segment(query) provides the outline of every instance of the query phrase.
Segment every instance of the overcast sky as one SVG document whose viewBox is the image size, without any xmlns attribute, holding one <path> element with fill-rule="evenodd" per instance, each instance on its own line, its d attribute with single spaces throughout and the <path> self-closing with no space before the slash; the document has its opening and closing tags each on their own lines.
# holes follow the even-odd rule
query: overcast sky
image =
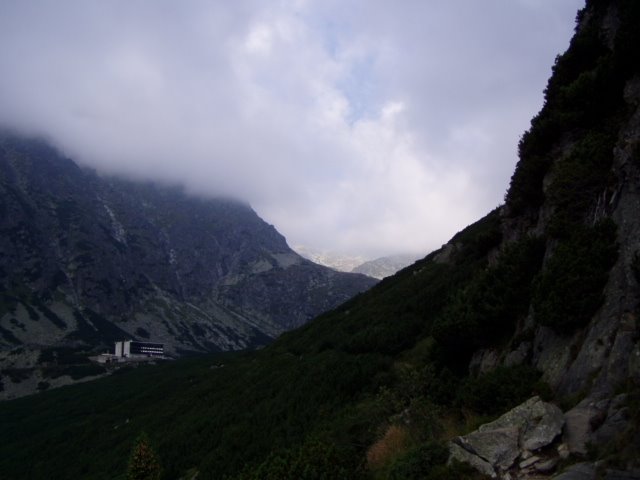
<svg viewBox="0 0 640 480">
<path fill-rule="evenodd" d="M 179 183 L 201 195 L 233 195 L 249 202 L 258 213 L 287 237 L 289 244 L 370 257 L 402 252 L 428 252 L 502 202 L 515 163 L 518 140 L 542 105 L 542 96 L 555 56 L 567 48 L 582 0 L 233 0 L 49 0 L 0 0 L 0 122 L 46 135 L 77 162 L 106 172 Z"/>
</svg>

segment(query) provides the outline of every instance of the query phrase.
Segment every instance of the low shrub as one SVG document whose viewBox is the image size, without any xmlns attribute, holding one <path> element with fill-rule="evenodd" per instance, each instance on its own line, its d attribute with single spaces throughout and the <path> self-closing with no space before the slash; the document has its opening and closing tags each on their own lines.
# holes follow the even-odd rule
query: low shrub
<svg viewBox="0 0 640 480">
<path fill-rule="evenodd" d="M 441 465 L 434 467 L 428 475 L 423 479 L 428 480 L 489 480 L 489 477 L 479 472 L 473 467 L 465 463 L 455 461 L 448 465 Z"/>
<path fill-rule="evenodd" d="M 409 443 L 409 433 L 407 429 L 398 425 L 390 425 L 385 432 L 384 435 L 371 446 L 366 453 L 367 465 L 369 469 L 374 471 L 379 470 L 388 465 L 405 452 Z"/>
<path fill-rule="evenodd" d="M 588 323 L 603 301 L 603 290 L 606 284 L 609 272 L 617 258 L 616 225 L 610 220 L 605 220 L 592 227 L 577 227 L 569 238 L 560 242 L 545 268 L 535 280 L 532 302 L 536 320 L 543 325 L 548 326 L 561 333 L 568 333 Z"/>
<path fill-rule="evenodd" d="M 458 392 L 457 402 L 461 407 L 469 408 L 478 413 L 485 414 L 495 414 L 502 413 L 518 405 L 535 394 L 548 392 L 548 388 L 539 381 L 541 373 L 532 367 L 521 365 L 510 367 L 499 367 L 492 371 L 475 378 L 470 378 L 465 381 Z"/>
<path fill-rule="evenodd" d="M 545 248 L 543 238 L 526 237 L 506 248 L 499 257 L 495 265 L 477 273 L 466 288 L 456 293 L 433 325 L 432 334 L 438 344 L 443 363 L 460 372 L 466 370 L 470 357 L 475 350 L 493 343 L 511 335 L 518 320 L 527 313 L 531 292 L 531 282 L 540 269 Z"/>
<path fill-rule="evenodd" d="M 263 462 L 256 467 L 248 467 L 232 480 L 326 480 L 346 478 L 357 480 L 364 477 L 362 471 L 354 464 L 348 452 L 339 451 L 335 446 L 318 440 L 309 440 L 298 448 L 288 449 L 273 453 Z"/>
<path fill-rule="evenodd" d="M 421 480 L 428 476 L 435 466 L 445 464 L 449 456 L 448 448 L 442 444 L 433 442 L 429 442 L 412 449 L 404 455 L 394 461 L 390 469 L 387 478 L 390 480 Z"/>
<path fill-rule="evenodd" d="M 580 141 L 576 143 L 568 156 L 554 164 L 555 179 L 550 185 L 548 191 L 548 198 L 554 209 L 554 213 L 550 223 L 548 231 L 553 237 L 564 238 L 570 236 L 576 225 L 582 222 L 590 208 L 594 208 L 594 202 L 606 188 L 609 180 L 609 173 L 613 157 L 613 151 L 617 136 L 611 133 L 605 133 L 598 131 L 593 131 L 584 134 Z"/>
</svg>

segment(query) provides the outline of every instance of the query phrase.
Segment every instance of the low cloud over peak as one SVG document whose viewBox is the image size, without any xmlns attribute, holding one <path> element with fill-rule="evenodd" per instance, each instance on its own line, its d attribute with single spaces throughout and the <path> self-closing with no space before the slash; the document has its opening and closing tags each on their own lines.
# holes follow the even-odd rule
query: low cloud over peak
<svg viewBox="0 0 640 480">
<path fill-rule="evenodd" d="M 409 1 L 398 4 L 380 1 L 351 0 L 262 2 L 154 1 L 33 1 L 0 3 L 0 122 L 46 135 L 75 160 L 105 172 L 180 183 L 202 195 L 233 195 L 246 200 L 293 243 L 372 257 L 402 251 L 424 251 L 437 247 L 455 232 L 500 203 L 516 160 L 516 142 L 539 107 L 553 58 L 567 47 L 580 0 L 456 2 Z"/>
</svg>

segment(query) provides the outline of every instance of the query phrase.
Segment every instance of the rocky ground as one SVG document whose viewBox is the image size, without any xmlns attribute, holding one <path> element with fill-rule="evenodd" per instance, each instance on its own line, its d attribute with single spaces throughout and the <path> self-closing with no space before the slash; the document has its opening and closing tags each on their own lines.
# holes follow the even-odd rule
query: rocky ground
<svg viewBox="0 0 640 480">
<path fill-rule="evenodd" d="M 629 411 L 627 395 L 621 394 L 609 399 L 588 398 L 564 413 L 557 405 L 543 401 L 537 395 L 493 421 L 464 436 L 458 437 L 449 443 L 450 461 L 457 460 L 471 465 L 489 477 L 504 480 L 552 479 L 563 480 L 590 480 L 598 478 L 609 480 L 625 480 L 640 479 L 640 471 L 628 470 L 624 471 L 611 468 L 597 462 L 579 461 L 589 457 L 589 449 L 596 444 L 603 445 L 620 437 L 628 427 Z"/>
</svg>

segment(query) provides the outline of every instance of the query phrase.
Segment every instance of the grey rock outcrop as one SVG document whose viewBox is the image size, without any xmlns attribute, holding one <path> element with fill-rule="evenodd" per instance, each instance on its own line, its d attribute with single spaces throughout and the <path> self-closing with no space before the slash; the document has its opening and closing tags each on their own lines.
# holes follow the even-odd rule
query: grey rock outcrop
<svg viewBox="0 0 640 480">
<path fill-rule="evenodd" d="M 472 375 L 481 375 L 499 366 L 529 365 L 539 370 L 557 399 L 576 405 L 565 413 L 565 428 L 556 456 L 582 458 L 593 452 L 614 456 L 606 451 L 611 442 L 618 442 L 627 459 L 638 447 L 639 438 L 623 392 L 633 397 L 640 382 L 640 181 L 640 67 L 635 57 L 626 56 L 627 31 L 637 32 L 638 10 L 634 2 L 614 1 L 601 3 L 588 1 L 576 30 L 576 42 L 589 38 L 601 50 L 593 56 L 607 62 L 615 58 L 620 69 L 612 102 L 603 102 L 602 115 L 594 116 L 591 128 L 567 127 L 547 143 L 538 143 L 541 125 L 555 115 L 570 114 L 577 105 L 555 103 L 563 94 L 559 90 L 576 87 L 578 75 L 602 75 L 601 67 L 573 65 L 575 78 L 554 78 L 550 81 L 547 102 L 539 117 L 532 122 L 531 137 L 523 139 L 521 156 L 505 206 L 501 210 L 502 243 L 496 250 L 506 249 L 509 243 L 531 236 L 544 239 L 545 249 L 538 281 L 550 278 L 557 279 L 552 291 L 535 290 L 543 283 L 532 283 L 533 292 L 528 310 L 513 320 L 514 331 L 509 344 L 486 343 L 470 354 L 469 370 Z M 570 285 L 563 272 L 572 270 L 568 248 L 572 227 L 589 229 L 608 224 L 615 232 L 610 250 L 601 257 L 609 260 L 594 291 L 583 297 L 594 300 L 593 306 L 571 320 L 579 301 L 566 310 L 561 309 L 568 292 L 553 298 L 562 285 Z M 599 165 L 603 170 L 600 179 L 607 178 L 582 197 L 581 203 L 563 203 L 573 181 L 581 175 L 580 166 L 595 158 L 596 149 L 592 143 L 597 131 L 608 137 Z M 535 202 L 518 205 L 516 191 L 519 170 L 527 180 L 534 180 Z M 517 464 L 527 468 L 544 465 L 545 459 L 534 462 L 521 457 Z M 588 475 L 592 465 L 569 470 L 566 475 Z M 558 67 L 580 49 L 573 43 L 566 56 L 559 58 Z M 557 271 L 552 268 L 557 260 L 568 263 Z M 598 255 L 586 255 L 576 262 L 587 262 Z M 637 459 L 625 465 L 629 468 L 640 466 Z M 526 140 L 531 140 L 532 150 L 526 153 Z M 528 175 L 536 168 L 540 176 Z M 543 154 L 547 163 L 539 162 Z M 571 285 L 571 292 L 580 290 Z"/>
<path fill-rule="evenodd" d="M 565 413 L 565 429 L 563 439 L 568 446 L 571 453 L 584 456 L 588 453 L 587 449 L 592 437 L 592 434 L 603 421 L 606 416 L 608 404 L 608 400 L 594 401 L 590 399 L 585 399 L 572 409 Z"/>
<path fill-rule="evenodd" d="M 613 441 L 629 427 L 630 413 L 629 407 L 626 405 L 627 401 L 627 394 L 620 394 L 613 398 L 610 403 L 606 416 L 602 424 L 593 434 L 592 440 L 595 445 L 603 445 L 609 442 Z"/>
<path fill-rule="evenodd" d="M 640 142 L 640 76 L 635 76 L 626 83 L 624 99 L 630 113 L 628 119 L 619 132 L 619 140 L 612 153 L 613 158 L 611 176 L 617 180 L 606 201 L 599 201 L 600 214 L 607 213 L 617 224 L 618 259 L 611 269 L 604 293 L 604 302 L 586 327 L 570 335 L 560 335 L 548 327 L 536 326 L 533 353 L 533 364 L 543 372 L 545 380 L 561 395 L 572 395 L 581 391 L 604 392 L 611 396 L 616 386 L 628 379 L 640 382 L 640 348 L 638 344 L 638 332 L 637 306 L 640 302 L 640 290 L 637 277 L 632 267 L 640 248 L 640 166 L 636 157 Z M 546 214 L 543 207 L 539 216 L 538 231 L 544 231 Z"/>
<path fill-rule="evenodd" d="M 629 410 L 626 393 L 611 398 L 588 397 L 564 414 L 556 405 L 542 401 L 539 397 L 533 397 L 492 422 L 480 426 L 476 431 L 454 439 L 449 445 L 450 459 L 469 464 L 483 474 L 502 480 L 522 480 L 536 478 L 550 478 L 561 480 L 583 480 L 596 478 L 596 464 L 585 462 L 576 464 L 553 476 L 561 461 L 587 457 L 589 445 L 600 444 L 614 440 L 629 427 Z M 635 471 L 620 471 L 601 468 L 605 479 L 634 479 L 638 477 Z"/>
<path fill-rule="evenodd" d="M 530 354 L 532 347 L 531 343 L 526 341 L 519 344 L 517 348 L 507 354 L 503 362 L 504 366 L 509 367 L 524 364 Z"/>
<path fill-rule="evenodd" d="M 564 419 L 562 412 L 556 405 L 542 401 L 537 395 L 511 410 L 492 422 L 483 425 L 470 434 L 454 439 L 450 444 L 450 458 L 470 464 L 483 473 L 496 478 L 506 478 L 507 472 L 513 468 L 527 469 L 544 459 L 531 453 L 550 445 L 558 438 L 563 429 Z M 519 466 L 515 461 L 520 458 Z"/>
<path fill-rule="evenodd" d="M 490 465 L 495 477 L 495 472 L 505 471 L 509 469 L 520 454 L 520 450 L 518 442 L 520 432 L 516 426 L 508 426 L 504 427 L 488 424 L 482 426 L 487 428 L 482 428 L 465 436 L 456 439 L 452 442 L 467 452 L 478 457 Z"/>
<path fill-rule="evenodd" d="M 621 394 L 611 398 L 602 398 L 590 397 L 586 398 L 573 408 L 565 413 L 565 427 L 563 435 L 563 439 L 572 454 L 579 456 L 587 455 L 589 445 L 603 445 L 614 440 L 629 427 L 629 411 L 626 394 Z"/>
<path fill-rule="evenodd" d="M 640 303 L 640 276 L 637 265 L 640 248 L 640 163 L 637 158 L 640 147 L 640 73 L 635 58 L 625 56 L 625 29 L 636 29 L 626 2 L 610 1 L 596 8 L 588 3 L 575 35 L 589 37 L 596 42 L 603 60 L 618 56 L 627 65 L 616 80 L 615 101 L 607 104 L 608 117 L 598 115 L 592 127 L 610 135 L 602 163 L 607 181 L 600 184 L 584 200 L 583 209 L 573 204 L 571 213 L 579 224 L 590 227 L 603 220 L 611 220 L 616 226 L 616 258 L 607 274 L 598 308 L 573 329 L 555 329 L 554 325 L 539 318 L 535 308 L 531 308 L 518 333 L 526 332 L 532 343 L 531 351 L 519 350 L 520 343 L 510 346 L 510 352 L 499 352 L 504 365 L 513 365 L 524 360 L 542 371 L 544 379 L 560 397 L 586 395 L 596 393 L 613 397 L 618 386 L 628 381 L 638 383 L 640 379 L 640 359 L 638 307 Z M 503 208 L 502 236 L 504 245 L 529 235 L 547 237 L 543 271 L 553 257 L 560 238 L 554 234 L 554 224 L 567 226 L 570 220 L 556 216 L 563 207 L 553 197 L 567 185 L 561 183 L 563 167 L 577 176 L 581 175 L 575 166 L 568 167 L 567 159 L 576 154 L 576 145 L 589 140 L 590 130 L 567 126 L 566 131 L 560 131 L 543 149 L 549 165 L 536 181 L 535 188 L 541 201 L 520 210 L 509 199 Z M 542 169 L 537 155 L 525 156 L 520 161 L 514 180 L 520 168 L 523 172 L 534 165 Z M 550 92 L 546 107 L 547 113 L 568 114 Z M 585 65 L 583 71 L 575 70 L 574 75 L 598 75 L 598 69 Z M 575 87 L 567 78 L 554 78 L 549 86 L 557 88 L 561 79 L 569 82 L 561 88 Z M 590 148 L 580 156 L 588 157 Z M 532 133 L 540 133 L 534 125 Z"/>
<path fill-rule="evenodd" d="M 490 371 L 496 368 L 499 364 L 499 355 L 496 349 L 481 349 L 474 353 L 469 365 L 469 370 L 472 375 L 482 374 Z"/>
</svg>

